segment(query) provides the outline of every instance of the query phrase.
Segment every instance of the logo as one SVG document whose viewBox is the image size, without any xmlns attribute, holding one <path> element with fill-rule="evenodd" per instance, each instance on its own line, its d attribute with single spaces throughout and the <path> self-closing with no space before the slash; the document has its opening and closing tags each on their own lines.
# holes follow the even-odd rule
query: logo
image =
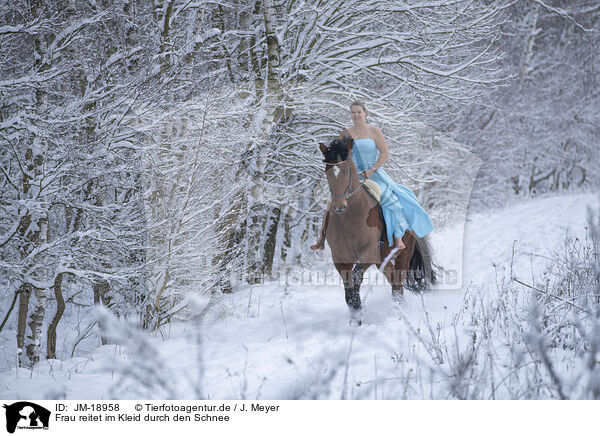
<svg viewBox="0 0 600 436">
<path fill-rule="evenodd" d="M 22 401 L 14 403 L 11 405 L 2 405 L 6 410 L 6 420 L 7 418 L 6 428 L 9 433 L 14 433 L 16 428 L 23 429 L 48 429 L 50 416 L 51 412 L 48 410 L 34 403 Z"/>
</svg>

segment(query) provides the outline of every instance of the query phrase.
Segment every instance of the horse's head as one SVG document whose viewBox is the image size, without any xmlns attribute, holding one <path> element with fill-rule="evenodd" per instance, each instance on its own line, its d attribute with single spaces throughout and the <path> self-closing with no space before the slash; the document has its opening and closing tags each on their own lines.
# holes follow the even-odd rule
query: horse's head
<svg viewBox="0 0 600 436">
<path fill-rule="evenodd" d="M 353 145 L 353 138 L 346 136 L 346 137 L 332 141 L 328 147 L 321 142 L 320 149 L 324 157 L 324 161 L 326 165 L 325 171 L 330 191 L 332 195 L 332 202 L 335 212 L 341 214 L 347 209 L 347 201 L 350 197 L 356 191 L 352 191 L 353 179 L 356 170 L 351 158 L 351 153 Z M 358 175 L 356 174 L 356 180 L 358 180 Z"/>
</svg>

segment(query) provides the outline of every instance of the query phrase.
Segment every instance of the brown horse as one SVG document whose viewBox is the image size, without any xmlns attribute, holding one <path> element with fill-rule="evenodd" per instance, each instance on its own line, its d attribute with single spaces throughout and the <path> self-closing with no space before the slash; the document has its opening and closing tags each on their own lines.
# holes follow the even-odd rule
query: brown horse
<svg viewBox="0 0 600 436">
<path fill-rule="evenodd" d="M 384 221 L 377 202 L 362 187 L 352 156 L 353 139 L 349 137 L 333 140 L 328 147 L 320 143 L 320 149 L 325 158 L 326 167 L 325 172 L 332 198 L 329 211 L 329 218 L 326 237 L 331 249 L 334 264 L 343 281 L 345 292 L 345 299 L 350 311 L 350 325 L 361 325 L 361 307 L 360 288 L 364 273 L 373 264 L 379 268 L 384 263 L 383 273 L 391 285 L 393 300 L 402 301 L 404 282 L 412 290 L 423 290 L 435 282 L 430 244 L 426 238 L 419 239 L 412 231 L 407 231 L 402 238 L 405 248 L 396 253 L 389 245 L 386 234 Z"/>
</svg>

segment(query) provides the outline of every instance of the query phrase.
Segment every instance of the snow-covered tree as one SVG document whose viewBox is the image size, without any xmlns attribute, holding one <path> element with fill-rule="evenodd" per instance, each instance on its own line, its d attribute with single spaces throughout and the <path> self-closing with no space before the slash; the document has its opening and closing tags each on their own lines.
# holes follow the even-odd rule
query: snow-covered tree
<svg viewBox="0 0 600 436">
<path fill-rule="evenodd" d="M 127 41 L 131 29 L 122 17 L 133 17 L 129 3 L 106 3 L 102 5 L 51 2 L 17 3 L 2 10 L 4 24 L 0 32 L 4 51 L 0 89 L 3 95 L 0 134 L 2 145 L 2 182 L 8 188 L 2 190 L 2 277 L 19 295 L 17 346 L 24 351 L 22 364 L 33 364 L 39 360 L 44 340 L 42 332 L 48 302 L 56 300 L 57 310 L 48 330 L 47 355 L 54 358 L 56 343 L 56 328 L 65 307 L 63 291 L 72 292 L 71 283 L 89 284 L 97 302 L 109 303 L 111 291 L 128 289 L 123 293 L 132 302 L 131 294 L 136 292 L 131 281 L 139 281 L 140 255 L 143 251 L 141 232 L 144 228 L 139 183 L 139 159 L 122 146 L 134 135 L 122 123 L 136 92 L 140 93 L 144 86 L 137 70 L 133 75 L 131 66 L 145 51 Z"/>
<path fill-rule="evenodd" d="M 597 144 L 600 137 L 598 70 L 600 63 L 597 53 L 599 42 L 598 14 L 600 10 L 593 1 L 518 1 L 508 9 L 509 18 L 503 26 L 498 46 L 505 56 L 500 64 L 507 79 L 505 85 L 482 97 L 479 104 L 469 105 L 449 117 L 448 129 L 480 156 L 484 162 L 478 183 L 477 200 L 485 202 L 498 202 L 513 194 L 525 195 L 598 185 L 598 172 L 594 170 L 600 162 Z"/>
</svg>

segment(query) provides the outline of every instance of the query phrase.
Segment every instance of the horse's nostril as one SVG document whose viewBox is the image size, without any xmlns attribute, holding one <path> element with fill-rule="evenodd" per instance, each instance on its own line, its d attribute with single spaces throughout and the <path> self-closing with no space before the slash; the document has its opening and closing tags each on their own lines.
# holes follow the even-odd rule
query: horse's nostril
<svg viewBox="0 0 600 436">
<path fill-rule="evenodd" d="M 336 213 L 341 214 L 346 210 L 346 206 L 342 206 L 342 207 L 338 209 L 337 207 L 334 208 Z"/>
</svg>

